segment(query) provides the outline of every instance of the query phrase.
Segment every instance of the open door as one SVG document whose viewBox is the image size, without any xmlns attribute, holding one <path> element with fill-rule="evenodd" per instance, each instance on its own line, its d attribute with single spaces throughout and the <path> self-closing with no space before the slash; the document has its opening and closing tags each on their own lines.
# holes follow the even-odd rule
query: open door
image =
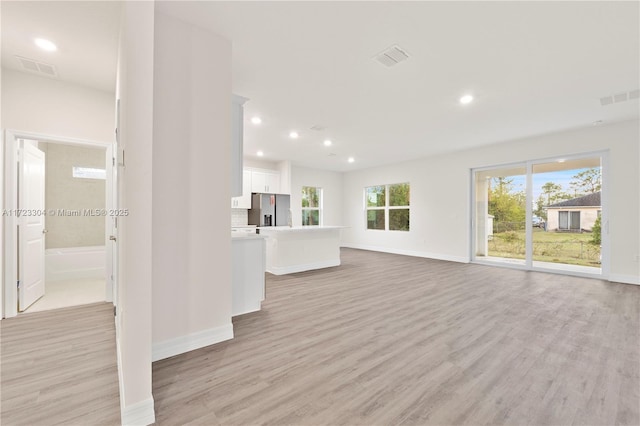
<svg viewBox="0 0 640 426">
<path fill-rule="evenodd" d="M 111 294 L 107 296 L 107 301 L 111 301 L 116 308 L 114 313 L 117 313 L 119 297 L 118 276 L 119 272 L 118 261 L 119 257 L 118 238 L 118 215 L 111 215 L 105 230 L 108 235 L 106 235 L 106 249 L 108 260 L 107 266 L 108 280 L 109 285 L 107 287 Z M 108 179 L 107 198 L 107 208 L 113 211 L 118 211 L 120 205 L 119 200 L 119 185 L 118 168 L 121 163 L 119 143 L 120 123 L 120 100 L 116 99 L 116 122 L 115 139 L 111 146 L 107 151 L 108 159 L 108 164 L 107 168 L 110 179 Z M 119 330 L 119 323 L 116 328 Z"/>
<path fill-rule="evenodd" d="M 19 157 L 19 177 L 18 206 L 20 213 L 19 225 L 18 262 L 19 296 L 19 311 L 23 311 L 45 294 L 45 213 L 45 153 L 40 151 L 32 141 L 22 141 Z"/>
<path fill-rule="evenodd" d="M 108 215 L 106 218 L 107 221 L 105 229 L 106 235 L 106 250 L 107 262 L 106 267 L 106 301 L 117 305 L 118 296 L 117 298 L 118 255 L 117 236 L 119 215 Z M 118 212 L 117 185 L 117 141 L 107 151 L 107 155 L 109 163 L 107 167 L 107 211 Z"/>
</svg>

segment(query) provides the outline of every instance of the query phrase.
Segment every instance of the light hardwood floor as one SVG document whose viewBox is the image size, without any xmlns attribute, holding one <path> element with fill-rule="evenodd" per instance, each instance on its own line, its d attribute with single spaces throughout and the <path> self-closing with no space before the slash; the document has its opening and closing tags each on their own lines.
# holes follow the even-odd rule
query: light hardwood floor
<svg viewBox="0 0 640 426">
<path fill-rule="evenodd" d="M 153 374 L 157 425 L 271 424 L 276 425 L 460 425 L 467 424 L 554 425 L 640 425 L 640 287 L 572 277 L 463 264 L 355 250 L 343 249 L 341 267 L 284 276 L 267 276 L 267 298 L 261 312 L 233 318 L 236 339 L 154 363 Z"/>
<path fill-rule="evenodd" d="M 106 303 L 94 304 L 20 315 L 0 322 L 0 422 L 3 426 L 22 425 L 36 426 L 47 425 L 120 425 L 120 410 L 113 305 Z"/>
</svg>

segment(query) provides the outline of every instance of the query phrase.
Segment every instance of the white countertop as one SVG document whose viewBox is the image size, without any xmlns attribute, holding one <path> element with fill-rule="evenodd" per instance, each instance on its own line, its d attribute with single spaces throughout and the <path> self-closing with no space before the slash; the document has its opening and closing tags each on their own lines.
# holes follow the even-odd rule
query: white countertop
<svg viewBox="0 0 640 426">
<path fill-rule="evenodd" d="M 345 226 L 295 226 L 291 227 L 287 226 L 270 226 L 266 227 L 257 227 L 258 230 L 263 231 L 289 232 L 308 231 L 316 231 L 329 230 L 342 229 L 347 227 Z"/>
</svg>

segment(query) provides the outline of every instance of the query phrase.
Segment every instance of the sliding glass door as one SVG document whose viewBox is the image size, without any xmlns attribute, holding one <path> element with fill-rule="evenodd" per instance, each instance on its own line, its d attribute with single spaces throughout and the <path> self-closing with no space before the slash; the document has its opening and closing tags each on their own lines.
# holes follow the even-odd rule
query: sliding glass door
<svg viewBox="0 0 640 426">
<path fill-rule="evenodd" d="M 477 259 L 482 259 L 489 261 L 525 265 L 526 255 L 526 241 L 525 237 L 526 219 L 526 165 L 515 165 L 513 166 L 479 170 L 475 172 L 475 255 Z"/>
<path fill-rule="evenodd" d="M 606 214 L 602 182 L 604 154 L 524 162 L 505 166 L 477 169 L 473 170 L 473 187 L 472 260 L 483 263 L 495 263 L 537 270 L 559 271 L 589 275 L 602 275 L 603 247 L 606 243 L 606 236 L 602 232 Z"/>
<path fill-rule="evenodd" d="M 562 159 L 532 164 L 532 181 L 534 214 L 541 219 L 541 226 L 534 228 L 532 234 L 533 265 L 541 268 L 601 274 L 602 171 L 601 158 L 597 157 Z"/>
</svg>

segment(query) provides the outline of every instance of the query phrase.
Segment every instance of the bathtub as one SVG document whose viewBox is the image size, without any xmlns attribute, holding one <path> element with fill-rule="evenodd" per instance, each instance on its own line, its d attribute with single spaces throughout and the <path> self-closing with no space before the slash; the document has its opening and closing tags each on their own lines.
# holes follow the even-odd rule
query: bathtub
<svg viewBox="0 0 640 426">
<path fill-rule="evenodd" d="M 105 279 L 105 246 L 91 246 L 89 247 L 57 248 L 45 250 L 45 277 L 47 281 L 53 281 L 77 279 Z"/>
</svg>

